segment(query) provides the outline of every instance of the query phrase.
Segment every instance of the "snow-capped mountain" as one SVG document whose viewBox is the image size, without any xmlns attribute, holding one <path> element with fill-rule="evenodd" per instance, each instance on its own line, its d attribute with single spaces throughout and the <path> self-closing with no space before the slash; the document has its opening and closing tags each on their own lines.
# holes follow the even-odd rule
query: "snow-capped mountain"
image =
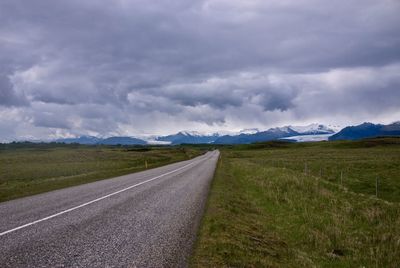
<svg viewBox="0 0 400 268">
<path fill-rule="evenodd" d="M 261 131 L 257 128 L 247 128 L 249 129 L 244 129 L 239 132 L 239 134 L 254 134 L 259 132 Z"/>
<path fill-rule="evenodd" d="M 99 144 L 114 145 L 118 144 L 127 145 L 137 145 L 154 144 L 165 145 L 170 144 L 174 145 L 183 144 L 208 144 L 212 143 L 219 144 L 238 144 L 260 142 L 298 136 L 308 136 L 299 140 L 313 140 L 312 135 L 331 135 L 335 133 L 335 130 L 331 127 L 320 124 L 311 124 L 306 126 L 288 126 L 271 128 L 265 131 L 261 131 L 256 128 L 248 129 L 244 129 L 239 132 L 227 135 L 223 135 L 216 133 L 210 134 L 193 131 L 181 131 L 175 134 L 163 136 L 148 136 L 147 138 L 127 137 L 118 137 L 100 138 L 89 136 L 83 136 L 75 138 L 59 139 L 55 142 L 87 144 Z"/>
<path fill-rule="evenodd" d="M 197 132 L 199 131 L 190 131 L 184 130 L 186 131 L 180 131 L 179 133 L 184 135 L 187 136 L 199 137 L 202 136 L 209 136 L 208 134 Z"/>
<path fill-rule="evenodd" d="M 304 135 L 313 134 L 311 135 L 322 134 L 332 134 L 336 132 L 335 130 L 328 126 L 323 125 L 314 123 L 306 126 L 288 126 L 288 128 L 301 134 Z"/>
<path fill-rule="evenodd" d="M 313 135 L 318 135 L 327 134 L 331 135 L 335 133 L 335 130 L 331 129 L 331 128 L 321 124 L 313 124 L 305 126 L 287 126 L 281 127 L 271 128 L 265 131 L 257 132 L 253 134 L 226 135 L 217 139 L 214 143 L 219 144 L 245 144 L 250 143 L 267 141 L 280 139 L 290 137 L 296 136 Z"/>
<path fill-rule="evenodd" d="M 157 137 L 155 140 L 158 141 L 165 142 L 169 142 L 174 145 L 179 144 L 199 144 L 212 143 L 221 135 L 217 134 L 203 134 L 198 132 L 192 131 L 182 131 L 175 134 L 171 135 Z"/>
<path fill-rule="evenodd" d="M 384 136 L 400 136 L 400 121 L 387 125 L 366 123 L 356 126 L 347 127 L 340 130 L 340 126 L 325 125 L 316 123 L 304 126 L 287 126 L 271 128 L 265 131 L 261 131 L 255 128 L 251 129 L 244 129 L 238 132 L 225 132 L 225 134 L 214 133 L 210 134 L 193 131 L 181 131 L 175 134 L 163 136 L 148 135 L 141 137 L 117 137 L 101 138 L 90 136 L 82 136 L 74 138 L 61 138 L 54 141 L 67 144 L 74 143 L 90 145 L 100 144 L 111 145 L 145 145 L 147 144 L 160 145 L 197 144 L 244 144 L 274 140 L 288 140 L 300 142 L 307 141 L 336 140 L 354 140 L 371 137 Z"/>
</svg>

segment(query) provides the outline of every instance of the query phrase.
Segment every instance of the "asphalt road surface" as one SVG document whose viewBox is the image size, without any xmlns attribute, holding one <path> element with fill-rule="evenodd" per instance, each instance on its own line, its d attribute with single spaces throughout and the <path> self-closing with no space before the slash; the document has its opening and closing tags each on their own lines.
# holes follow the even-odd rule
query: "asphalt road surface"
<svg viewBox="0 0 400 268">
<path fill-rule="evenodd" d="M 146 171 L 33 196 L 0 203 L 0 267 L 186 267 L 188 262 L 203 211 L 210 183 L 212 179 L 219 154 L 217 150 L 193 159 Z"/>
</svg>

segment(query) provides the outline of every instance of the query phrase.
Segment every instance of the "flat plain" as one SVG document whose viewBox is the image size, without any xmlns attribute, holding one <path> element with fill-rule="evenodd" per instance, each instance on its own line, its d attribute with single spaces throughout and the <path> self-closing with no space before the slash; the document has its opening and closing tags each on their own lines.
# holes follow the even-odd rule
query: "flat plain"
<svg viewBox="0 0 400 268">
<path fill-rule="evenodd" d="M 351 142 L 326 142 L 293 144 L 281 142 L 272 142 L 249 145 L 227 147 L 220 149 L 221 156 L 213 183 L 194 254 L 191 263 L 192 267 L 399 267 L 400 257 L 400 138 L 386 138 Z M 376 198 L 376 178 L 378 178 L 378 195 Z"/>
<path fill-rule="evenodd" d="M 329 142 L 307 143 L 271 142 L 248 145 L 218 146 L 221 154 L 210 192 L 206 208 L 191 261 L 191 267 L 398 267 L 400 246 L 400 138 L 378 138 L 352 142 Z M 216 146 L 136 147 L 28 144 L 2 145 L 0 152 L 0 200 L 2 201 L 143 170 L 149 168 L 192 158 Z"/>
<path fill-rule="evenodd" d="M 117 146 L 86 146 L 82 145 L 50 144 L 15 143 L 13 144 L 0 144 L 0 202 L 21 197 L 86 183 L 131 173 L 168 164 L 179 161 L 190 159 L 204 152 L 202 150 L 186 147 L 139 147 L 129 146 L 125 147 Z"/>
</svg>

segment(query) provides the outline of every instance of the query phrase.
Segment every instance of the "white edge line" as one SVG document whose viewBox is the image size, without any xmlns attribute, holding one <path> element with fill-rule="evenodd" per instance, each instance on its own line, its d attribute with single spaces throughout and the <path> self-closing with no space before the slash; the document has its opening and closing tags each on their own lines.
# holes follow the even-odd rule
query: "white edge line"
<svg viewBox="0 0 400 268">
<path fill-rule="evenodd" d="M 165 176 L 176 172 L 194 164 L 198 162 L 196 161 L 174 170 L 168 172 L 158 176 L 152 178 L 130 186 L 112 193 L 106 195 L 90 201 L 74 207 L 68 209 L 49 216 L 43 218 L 17 227 L 0 233 L 0 236 L 2 236 L 10 233 L 30 226 L 50 219 L 75 210 L 91 204 L 100 201 L 104 199 L 120 193 L 136 187 L 149 182 L 160 178 Z"/>
</svg>

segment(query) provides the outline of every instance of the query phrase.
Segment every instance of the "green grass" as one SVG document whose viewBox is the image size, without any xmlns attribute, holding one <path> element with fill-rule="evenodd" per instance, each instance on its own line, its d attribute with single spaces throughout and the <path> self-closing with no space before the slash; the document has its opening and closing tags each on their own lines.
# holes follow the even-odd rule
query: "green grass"
<svg viewBox="0 0 400 268">
<path fill-rule="evenodd" d="M 194 254 L 191 261 L 192 267 L 400 267 L 400 205 L 399 201 L 400 177 L 400 143 L 398 139 L 377 139 L 360 142 L 345 142 L 300 144 L 270 143 L 231 147 L 223 149 L 211 190 L 205 215 L 202 222 Z M 375 197 L 375 175 L 383 179 L 378 198 Z M 341 170 L 345 170 L 342 187 L 339 175 Z M 304 173 L 304 162 L 309 172 Z M 322 179 L 319 174 L 322 167 Z"/>
<path fill-rule="evenodd" d="M 44 192 L 103 179 L 144 170 L 146 161 L 149 168 L 189 159 L 202 153 L 201 148 L 181 147 L 149 147 L 145 148 L 137 147 L 119 147 L 68 145 L 42 144 L 11 144 L 7 145 L 0 145 L 0 202 L 20 197 Z"/>
</svg>

